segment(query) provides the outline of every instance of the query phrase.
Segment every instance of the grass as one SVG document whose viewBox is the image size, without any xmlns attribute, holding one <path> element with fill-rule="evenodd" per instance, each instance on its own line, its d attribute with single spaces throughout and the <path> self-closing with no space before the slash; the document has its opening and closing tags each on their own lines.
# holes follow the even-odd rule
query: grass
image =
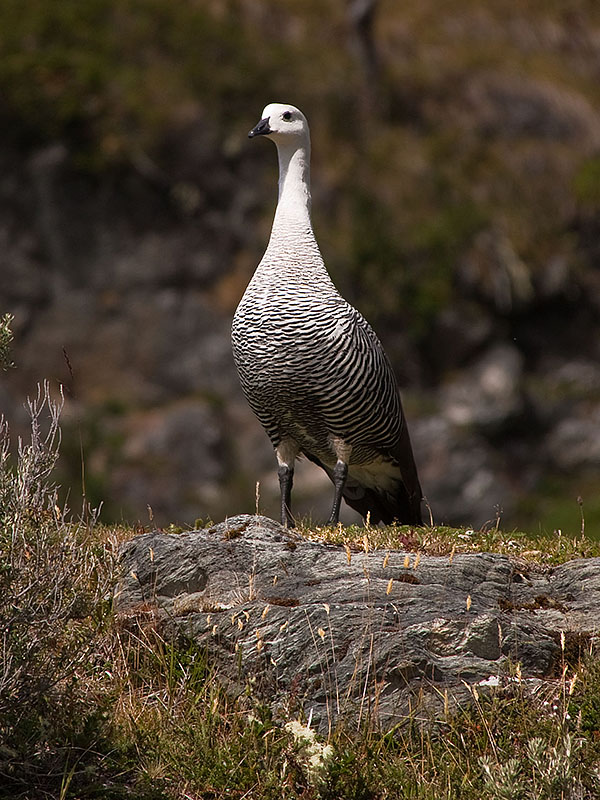
<svg viewBox="0 0 600 800">
<path fill-rule="evenodd" d="M 575 558 L 600 556 L 600 540 L 587 538 L 584 534 L 568 536 L 559 531 L 549 534 L 541 532 L 536 534 L 520 531 L 504 531 L 496 524 L 476 530 L 468 528 L 458 528 L 439 526 L 414 528 L 409 526 L 364 527 L 356 526 L 319 527 L 303 520 L 297 530 L 308 539 L 347 546 L 351 549 L 399 549 L 431 555 L 450 555 L 454 553 L 488 552 L 504 554 L 542 564 L 560 564 Z"/>
<path fill-rule="evenodd" d="M 192 641 L 168 637 L 152 606 L 117 614 L 111 603 L 119 572 L 118 545 L 140 531 L 97 524 L 89 508 L 77 522 L 58 503 L 51 475 L 59 453 L 61 399 L 53 400 L 46 385 L 30 405 L 32 420 L 31 442 L 21 443 L 15 460 L 9 454 L 7 425 L 2 421 L 0 455 L 0 627 L 2 634 L 0 681 L 0 798 L 97 798 L 145 800 L 251 798 L 459 800 L 518 798 L 590 800 L 600 793 L 600 663 L 589 640 L 583 650 L 563 640 L 561 672 L 554 680 L 530 681 L 521 677 L 518 665 L 494 686 L 472 686 L 468 707 L 451 709 L 427 726 L 414 713 L 388 733 L 366 724 L 358 731 L 339 725 L 326 740 L 317 736 L 303 717 L 274 718 L 267 704 L 255 693 L 251 674 L 237 695 L 226 689 L 207 654 Z M 399 547 L 415 552 L 442 554 L 471 550 L 501 552 L 550 563 L 598 553 L 600 545 L 581 536 L 571 539 L 561 536 L 529 538 L 522 533 L 503 534 L 498 524 L 482 531 L 442 528 L 320 528 L 304 525 L 300 532 L 309 538 L 337 542 L 350 549 Z"/>
</svg>

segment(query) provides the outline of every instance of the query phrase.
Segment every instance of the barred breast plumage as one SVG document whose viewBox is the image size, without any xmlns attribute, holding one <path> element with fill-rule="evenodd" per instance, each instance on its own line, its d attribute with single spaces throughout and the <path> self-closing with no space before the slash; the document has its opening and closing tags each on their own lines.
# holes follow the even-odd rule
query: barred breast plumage
<svg viewBox="0 0 600 800">
<path fill-rule="evenodd" d="M 305 116 L 293 106 L 272 104 L 265 108 L 260 122 L 248 135 L 266 135 L 276 141 L 280 171 L 278 204 L 268 247 L 235 313 L 232 326 L 233 353 L 244 393 L 271 440 L 277 455 L 281 493 L 281 517 L 284 524 L 293 525 L 290 504 L 295 458 L 302 453 L 325 469 L 336 489 L 329 523 L 337 522 L 342 497 L 370 521 L 421 523 L 421 490 L 395 377 L 378 338 L 361 314 L 343 299 L 330 279 L 314 236 L 310 219 L 309 132 Z"/>
</svg>

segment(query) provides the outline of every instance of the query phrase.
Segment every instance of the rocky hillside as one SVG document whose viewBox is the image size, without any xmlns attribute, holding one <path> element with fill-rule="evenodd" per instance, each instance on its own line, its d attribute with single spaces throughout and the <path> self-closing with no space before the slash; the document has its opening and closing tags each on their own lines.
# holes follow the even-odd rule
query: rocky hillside
<svg viewBox="0 0 600 800">
<path fill-rule="evenodd" d="M 479 525 L 502 514 L 504 529 L 515 524 L 579 530 L 582 508 L 588 533 L 600 524 L 600 284 L 600 8 L 583 1 L 567 13 L 541 3 L 495 3 L 493 11 L 464 0 L 441 12 L 437 2 L 314 4 L 307 0 L 186 4 L 185 9 L 157 0 L 136 8 L 114 0 L 8 3 L 0 10 L 0 311 L 15 314 L 14 370 L 0 375 L 0 407 L 17 433 L 27 421 L 22 402 L 44 376 L 65 387 L 63 466 L 65 483 L 81 482 L 91 503 L 103 500 L 105 517 L 182 523 L 255 508 L 255 482 L 260 481 L 260 509 L 274 514 L 276 486 L 271 449 L 241 396 L 228 345 L 230 318 L 267 240 L 275 197 L 276 159 L 270 143 L 247 141 L 246 134 L 270 100 L 288 100 L 305 109 L 313 130 L 314 225 L 327 263 L 340 290 L 366 314 L 383 339 L 401 382 L 424 487 L 437 520 Z M 329 505 L 328 481 L 306 465 L 298 486 L 298 509 L 321 519 Z"/>
</svg>

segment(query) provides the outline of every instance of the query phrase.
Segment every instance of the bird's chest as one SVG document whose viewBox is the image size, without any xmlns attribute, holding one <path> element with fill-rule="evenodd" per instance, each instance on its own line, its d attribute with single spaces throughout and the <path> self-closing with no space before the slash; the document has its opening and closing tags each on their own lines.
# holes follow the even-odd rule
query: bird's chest
<svg viewBox="0 0 600 800">
<path fill-rule="evenodd" d="M 243 369 L 273 369 L 296 374 L 328 359 L 340 346 L 340 341 L 351 337 L 350 325 L 338 315 L 326 298 L 319 298 L 316 292 L 309 287 L 296 286 L 293 291 L 286 292 L 284 287 L 279 287 L 277 292 L 268 285 L 251 288 L 242 299 L 234 317 L 232 335 L 236 364 Z"/>
</svg>

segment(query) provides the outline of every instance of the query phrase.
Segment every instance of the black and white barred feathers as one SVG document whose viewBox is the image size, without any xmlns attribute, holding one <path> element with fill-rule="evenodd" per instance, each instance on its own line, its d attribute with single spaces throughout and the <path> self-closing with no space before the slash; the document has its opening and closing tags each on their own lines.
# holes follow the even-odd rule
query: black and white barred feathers
<svg viewBox="0 0 600 800">
<path fill-rule="evenodd" d="M 266 135 L 276 142 L 279 159 L 279 200 L 268 247 L 235 313 L 232 326 L 233 353 L 244 394 L 265 429 L 275 449 L 279 465 L 282 523 L 293 525 L 290 503 L 295 458 L 302 454 L 324 468 L 334 483 L 335 495 L 329 523 L 337 522 L 341 498 L 372 522 L 421 524 L 422 494 L 396 380 L 380 341 L 362 315 L 342 298 L 331 281 L 314 236 L 310 218 L 310 140 L 307 120 L 296 107 L 273 103 L 265 108 L 261 120 L 249 136 Z"/>
</svg>

